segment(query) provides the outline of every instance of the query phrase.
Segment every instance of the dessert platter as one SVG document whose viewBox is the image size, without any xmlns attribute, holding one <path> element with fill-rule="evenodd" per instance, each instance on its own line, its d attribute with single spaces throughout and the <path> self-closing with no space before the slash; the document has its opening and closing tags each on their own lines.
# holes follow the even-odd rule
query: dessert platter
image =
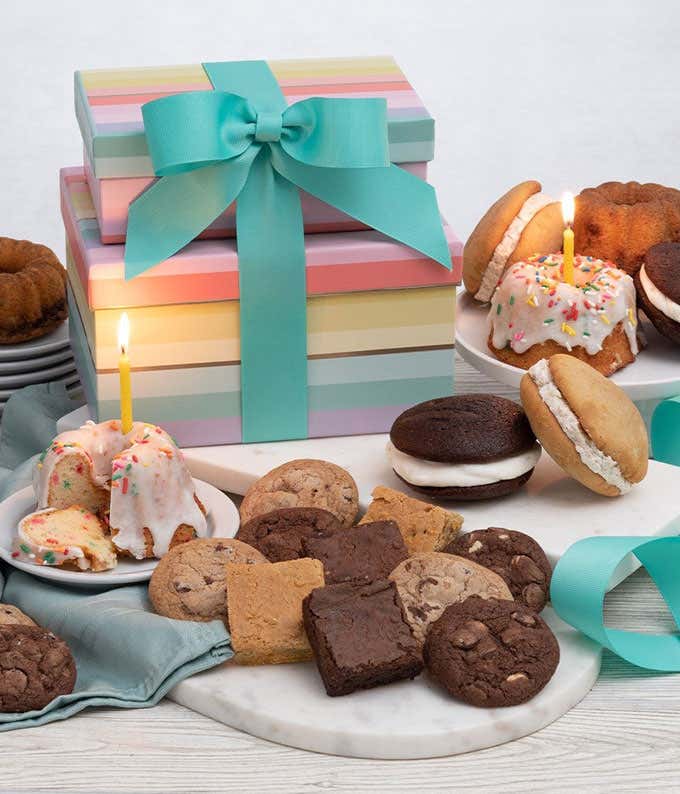
<svg viewBox="0 0 680 794">
<path fill-rule="evenodd" d="M 676 395 L 680 389 L 680 350 L 677 331 L 679 314 L 674 274 L 680 273 L 680 250 L 673 224 L 680 209 L 680 191 L 656 185 L 607 183 L 596 189 L 586 189 L 576 199 L 576 208 L 566 226 L 581 253 L 571 256 L 573 276 L 567 281 L 559 241 L 561 220 L 545 211 L 557 204 L 548 204 L 532 214 L 531 210 L 538 197 L 547 202 L 538 182 L 529 181 L 512 188 L 489 209 L 469 238 L 464 252 L 464 279 L 466 290 L 458 296 L 457 347 L 462 356 L 481 372 L 517 388 L 525 370 L 541 358 L 561 351 L 577 357 L 610 376 L 636 401 L 661 399 Z"/>
</svg>

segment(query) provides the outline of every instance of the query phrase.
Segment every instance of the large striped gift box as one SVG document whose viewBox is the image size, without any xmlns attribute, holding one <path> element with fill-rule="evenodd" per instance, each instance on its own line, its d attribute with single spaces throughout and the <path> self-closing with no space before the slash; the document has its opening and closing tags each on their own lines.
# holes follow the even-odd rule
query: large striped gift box
<svg viewBox="0 0 680 794">
<path fill-rule="evenodd" d="M 111 243 L 122 242 L 125 236 L 129 204 L 154 181 L 142 120 L 141 107 L 144 103 L 169 94 L 198 90 L 211 90 L 212 86 L 201 65 L 77 71 L 75 75 L 75 100 L 76 112 L 84 143 L 84 164 L 99 223 L 102 242 Z M 392 57 L 375 57 L 268 61 L 289 105 L 310 96 L 344 98 L 383 97 L 387 100 L 390 159 L 424 180 L 427 174 L 427 162 L 434 156 L 434 121 Z M 357 221 L 303 192 L 302 199 L 305 228 L 308 233 L 338 231 L 362 228 Z M 231 237 L 236 233 L 233 205 L 204 232 L 204 237 Z"/>
<path fill-rule="evenodd" d="M 240 350 L 237 254 L 234 240 L 200 240 L 131 281 L 124 281 L 123 245 L 101 245 L 93 204 L 82 168 L 64 169 L 61 175 L 62 209 L 67 236 L 72 342 L 88 402 L 99 421 L 119 415 L 116 328 L 123 307 L 130 314 L 135 414 L 166 425 L 182 445 L 237 443 L 241 438 Z M 306 236 L 307 276 L 309 436 L 324 436 L 385 432 L 402 409 L 416 402 L 452 393 L 455 289 L 460 279 L 462 244 L 447 225 L 446 233 L 454 264 L 452 272 L 373 231 Z"/>
</svg>

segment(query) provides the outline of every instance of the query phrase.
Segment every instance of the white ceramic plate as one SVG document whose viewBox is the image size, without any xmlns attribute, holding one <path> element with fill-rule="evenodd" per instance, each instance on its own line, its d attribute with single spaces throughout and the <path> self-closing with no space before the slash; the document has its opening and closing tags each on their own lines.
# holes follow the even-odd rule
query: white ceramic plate
<svg viewBox="0 0 680 794">
<path fill-rule="evenodd" d="M 51 367 L 40 370 L 33 370 L 29 372 L 15 373 L 0 376 L 0 390 L 15 389 L 34 384 L 57 380 L 71 373 L 75 370 L 75 363 L 73 357 Z"/>
<path fill-rule="evenodd" d="M 159 560 L 147 560 L 139 561 L 121 557 L 116 568 L 111 571 L 95 572 L 66 570 L 58 567 L 42 566 L 12 558 L 12 545 L 19 521 L 37 508 L 32 487 L 25 487 L 0 503 L 0 558 L 16 568 L 41 578 L 67 585 L 85 588 L 107 587 L 129 584 L 148 580 Z M 222 492 L 205 482 L 194 479 L 196 494 L 207 511 L 208 537 L 234 537 L 239 527 L 239 513 L 233 502 Z"/>
<path fill-rule="evenodd" d="M 15 360 L 22 360 L 28 358 L 33 358 L 55 352 L 69 346 L 69 333 L 68 320 L 66 320 L 59 327 L 49 334 L 40 338 L 13 345 L 0 345 L 0 362 Z"/>
<path fill-rule="evenodd" d="M 661 399 L 680 394 L 680 348 L 661 336 L 645 319 L 641 325 L 648 342 L 647 347 L 640 351 L 636 361 L 611 376 L 611 380 L 620 385 L 632 400 Z M 525 370 L 507 364 L 494 357 L 487 347 L 488 331 L 487 320 L 489 307 L 476 301 L 466 292 L 462 292 L 457 299 L 456 334 L 456 348 L 467 362 L 484 374 L 508 385 L 518 388 Z"/>
<path fill-rule="evenodd" d="M 69 361 L 73 362 L 73 353 L 70 347 L 67 346 L 57 351 L 46 355 L 33 358 L 27 358 L 10 361 L 0 360 L 0 377 L 12 376 L 16 373 L 37 373 Z M 74 363 L 71 368 L 75 367 Z"/>
<path fill-rule="evenodd" d="M 74 370 L 67 374 L 67 376 L 59 379 L 49 378 L 43 382 L 55 382 L 62 383 L 67 389 L 79 383 L 79 374 Z M 9 399 L 14 392 L 25 387 L 23 386 L 18 386 L 18 387 L 0 390 L 0 401 L 4 400 L 5 401 Z M 34 384 L 24 384 L 27 385 L 36 385 Z"/>
</svg>

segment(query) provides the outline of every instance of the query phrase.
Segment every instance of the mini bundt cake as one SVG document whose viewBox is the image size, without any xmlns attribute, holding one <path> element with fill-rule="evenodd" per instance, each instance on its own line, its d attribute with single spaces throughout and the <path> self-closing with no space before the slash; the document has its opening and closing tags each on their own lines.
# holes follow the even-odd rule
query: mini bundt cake
<svg viewBox="0 0 680 794">
<path fill-rule="evenodd" d="M 97 424 L 89 422 L 77 430 L 64 432 L 57 436 L 42 455 L 34 473 L 34 485 L 39 509 L 50 507 L 59 509 L 79 505 L 98 515 L 109 524 L 112 541 L 120 553 L 128 554 L 138 559 L 161 557 L 174 545 L 208 533 L 203 507 L 195 494 L 193 481 L 180 451 L 166 432 L 151 423 L 135 422 L 131 431 L 123 435 L 118 419 Z"/>
<path fill-rule="evenodd" d="M 574 285 L 563 281 L 563 256 L 557 253 L 530 257 L 527 261 L 515 264 L 507 273 L 493 295 L 489 317 L 488 347 L 498 359 L 512 366 L 528 369 L 542 359 L 557 353 L 566 353 L 588 363 L 607 377 L 635 360 L 638 350 L 635 286 L 631 277 L 608 262 L 580 255 L 574 257 Z"/>
<path fill-rule="evenodd" d="M 658 243 L 680 240 L 680 191 L 654 183 L 641 184 L 637 182 L 606 182 L 597 187 L 583 190 L 576 199 L 574 230 L 577 251 L 581 254 L 611 261 L 631 275 L 638 271 L 649 248 Z"/>
<path fill-rule="evenodd" d="M 0 344 L 15 344 L 45 335 L 53 330 L 67 318 L 66 289 L 66 271 L 54 253 L 48 247 L 27 241 L 0 237 Z"/>
</svg>

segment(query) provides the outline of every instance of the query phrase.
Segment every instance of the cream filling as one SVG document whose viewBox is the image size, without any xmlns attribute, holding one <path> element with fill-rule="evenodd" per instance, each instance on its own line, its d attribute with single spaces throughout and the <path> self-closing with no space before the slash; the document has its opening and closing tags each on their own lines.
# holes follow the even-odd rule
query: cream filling
<svg viewBox="0 0 680 794">
<path fill-rule="evenodd" d="M 474 298 L 485 303 L 489 301 L 502 276 L 509 257 L 515 249 L 524 230 L 528 224 L 538 212 L 553 201 L 548 195 L 539 192 L 528 198 L 506 231 L 501 241 L 495 249 L 491 259 L 484 272 L 480 286 Z"/>
<path fill-rule="evenodd" d="M 672 301 L 659 290 L 652 282 L 647 275 L 644 264 L 643 264 L 639 273 L 641 284 L 646 295 L 653 306 L 667 317 L 676 322 L 680 322 L 680 305 Z"/>
<path fill-rule="evenodd" d="M 581 460 L 590 470 L 599 475 L 609 484 L 615 487 L 623 494 L 631 490 L 631 483 L 625 479 L 617 462 L 599 449 L 583 430 L 577 417 L 571 409 L 553 381 L 547 359 L 542 359 L 528 370 L 530 376 L 538 388 L 541 397 L 565 434 L 574 445 Z"/>
<path fill-rule="evenodd" d="M 465 463 L 455 464 L 425 460 L 411 456 L 397 449 L 388 441 L 387 452 L 393 470 L 407 482 L 413 485 L 432 487 L 467 487 L 489 484 L 518 477 L 534 468 L 541 454 L 541 447 L 537 444 L 529 450 L 515 455 L 486 463 Z"/>
</svg>

